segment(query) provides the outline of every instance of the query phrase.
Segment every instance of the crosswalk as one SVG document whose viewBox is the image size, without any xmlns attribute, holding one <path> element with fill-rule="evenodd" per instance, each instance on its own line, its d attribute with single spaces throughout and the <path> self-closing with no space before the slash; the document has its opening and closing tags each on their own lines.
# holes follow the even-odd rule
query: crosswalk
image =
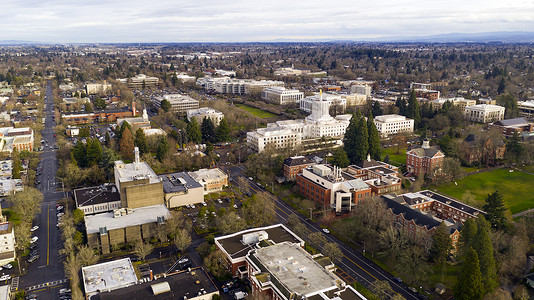
<svg viewBox="0 0 534 300">
<path fill-rule="evenodd" d="M 58 280 L 44 283 L 32 286 L 27 288 L 26 291 L 30 291 L 35 290 L 42 288 L 51 287 L 68 282 L 68 279 L 61 279 L 63 280 Z"/>
<path fill-rule="evenodd" d="M 16 276 L 18 277 L 14 277 L 12 278 L 11 287 L 11 291 L 14 292 L 18 290 L 19 283 L 20 281 L 20 277 Z"/>
</svg>

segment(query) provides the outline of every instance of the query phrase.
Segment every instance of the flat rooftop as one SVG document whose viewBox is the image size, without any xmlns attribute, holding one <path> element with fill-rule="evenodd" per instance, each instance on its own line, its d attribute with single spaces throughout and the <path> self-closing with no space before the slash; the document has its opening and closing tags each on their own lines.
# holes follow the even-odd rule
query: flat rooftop
<svg viewBox="0 0 534 300">
<path fill-rule="evenodd" d="M 123 161 L 115 161 L 115 169 L 116 177 L 118 173 L 118 182 L 125 182 L 144 179 L 149 179 L 149 183 L 156 183 L 161 182 L 159 178 L 156 174 L 146 162 L 132 163 L 125 164 Z"/>
<path fill-rule="evenodd" d="M 129 214 L 118 217 L 115 217 L 113 212 L 102 213 L 89 216 L 85 216 L 86 230 L 88 234 L 97 233 L 101 227 L 105 227 L 108 231 L 110 230 L 157 222 L 158 217 L 162 216 L 166 219 L 170 217 L 170 212 L 162 203 L 157 205 L 149 206 L 131 209 L 128 209 Z"/>
<path fill-rule="evenodd" d="M 176 172 L 178 173 L 163 174 L 157 176 L 162 180 L 164 193 L 170 193 L 183 192 L 195 188 L 202 188 L 202 185 L 193 178 L 186 172 Z"/>
<path fill-rule="evenodd" d="M 219 291 L 218 290 L 206 272 L 201 268 L 196 268 L 190 272 L 186 271 L 155 280 L 129 287 L 116 290 L 109 292 L 104 292 L 90 298 L 94 300 L 133 300 L 156 299 L 160 300 L 183 299 L 190 299 L 198 296 L 199 292 L 209 294 Z M 164 283 L 167 282 L 171 290 L 154 296 L 152 288 L 154 284 Z"/>
<path fill-rule="evenodd" d="M 259 261 L 262 265 L 257 267 L 264 268 L 273 276 L 276 277 L 277 281 L 291 293 L 293 292 L 302 295 L 312 295 L 320 291 L 332 289 L 337 289 L 336 282 L 337 278 L 324 268 L 322 267 L 300 246 L 286 242 L 258 249 L 251 255 Z"/>
<path fill-rule="evenodd" d="M 86 295 L 97 293 L 108 290 L 113 290 L 136 284 L 138 280 L 129 257 L 123 259 L 115 260 L 82 268 L 82 274 L 84 287 Z"/>
<path fill-rule="evenodd" d="M 197 171 L 193 172 L 189 172 L 189 175 L 197 181 L 199 182 L 203 181 L 207 181 L 227 176 L 227 174 L 222 171 L 218 168 L 215 168 L 211 169 L 201 169 Z"/>
<path fill-rule="evenodd" d="M 74 190 L 74 194 L 77 207 L 105 203 L 120 201 L 120 195 L 117 188 L 116 188 L 115 184 L 106 184 L 99 186 L 82 188 Z"/>
<path fill-rule="evenodd" d="M 289 242 L 294 243 L 300 243 L 304 242 L 281 224 L 271 226 L 251 229 L 239 232 L 230 235 L 214 238 L 224 249 L 232 259 L 234 259 L 246 256 L 250 250 L 254 249 L 254 244 L 248 245 L 242 243 L 242 235 L 262 231 L 268 232 L 268 240 L 271 240 L 275 243 Z"/>
</svg>

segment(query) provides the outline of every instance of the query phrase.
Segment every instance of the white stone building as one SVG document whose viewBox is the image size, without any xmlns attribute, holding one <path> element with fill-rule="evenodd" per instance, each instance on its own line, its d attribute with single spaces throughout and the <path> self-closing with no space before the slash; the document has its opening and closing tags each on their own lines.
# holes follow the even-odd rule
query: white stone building
<svg viewBox="0 0 534 300">
<path fill-rule="evenodd" d="M 86 92 L 88 95 L 92 95 L 94 94 L 110 92 L 112 89 L 112 85 L 109 83 L 105 82 L 103 83 L 87 83 L 85 86 Z"/>
<path fill-rule="evenodd" d="M 178 94 L 168 94 L 161 97 L 156 97 L 153 101 L 156 106 L 161 108 L 161 101 L 166 100 L 170 103 L 171 107 L 171 111 L 175 113 L 185 113 L 191 109 L 199 109 L 199 101 L 192 98 L 186 95 Z"/>
<path fill-rule="evenodd" d="M 250 79 L 234 79 L 227 77 L 214 78 L 212 77 L 205 77 L 197 79 L 197 85 L 201 86 L 205 90 L 209 92 L 213 92 L 225 94 L 250 94 L 256 92 L 260 92 L 264 89 L 269 87 L 278 86 L 283 86 L 284 82 L 280 81 L 264 80 L 258 81 Z"/>
<path fill-rule="evenodd" d="M 476 105 L 476 100 L 466 99 L 463 97 L 455 97 L 453 98 L 444 98 L 438 99 L 431 101 L 431 105 L 433 110 L 439 110 L 446 102 L 450 102 L 454 106 L 460 107 L 464 111 L 466 106 Z"/>
<path fill-rule="evenodd" d="M 414 119 L 409 119 L 404 116 L 398 115 L 381 115 L 383 116 L 378 116 L 374 118 L 374 122 L 380 135 L 384 137 L 395 134 L 403 132 L 407 132 L 412 133 L 414 129 Z"/>
<path fill-rule="evenodd" d="M 187 110 L 187 118 L 190 122 L 193 118 L 198 122 L 196 123 L 201 124 L 204 118 L 208 118 L 212 121 L 215 126 L 218 126 L 220 122 L 224 117 L 223 113 L 217 110 L 207 107 L 203 107 L 203 108 Z"/>
<path fill-rule="evenodd" d="M 534 100 L 529 100 L 527 101 L 522 101 L 518 102 L 518 107 L 520 115 L 520 116 L 525 117 L 534 117 Z"/>
<path fill-rule="evenodd" d="M 304 98 L 300 101 L 300 108 L 301 110 L 309 113 L 312 112 L 313 103 L 318 100 L 324 101 L 329 103 L 329 105 L 337 105 L 341 107 L 343 111 L 345 110 L 347 101 L 344 95 L 328 93 L 316 93 L 315 95 Z"/>
<path fill-rule="evenodd" d="M 266 128 L 261 128 L 247 134 L 247 143 L 249 147 L 258 152 L 262 152 L 267 145 L 272 145 L 276 148 L 293 148 L 301 144 L 302 140 L 315 139 L 323 137 L 342 138 L 350 122 L 352 115 L 339 115 L 335 118 L 331 117 L 329 113 L 329 108 L 331 101 L 326 100 L 321 97 L 317 97 L 310 102 L 312 105 L 312 114 L 307 117 L 303 120 L 291 120 L 279 121 L 275 123 L 269 123 Z"/>
<path fill-rule="evenodd" d="M 495 105 L 481 104 L 476 105 L 466 106 L 464 113 L 465 116 L 469 121 L 481 123 L 489 123 L 498 121 L 504 119 L 505 107 Z"/>
<path fill-rule="evenodd" d="M 283 87 L 277 87 L 270 87 L 263 90 L 262 95 L 263 100 L 274 104 L 283 105 L 293 103 L 297 103 L 304 98 L 304 93 L 298 90 L 294 89 L 287 89 Z"/>
</svg>

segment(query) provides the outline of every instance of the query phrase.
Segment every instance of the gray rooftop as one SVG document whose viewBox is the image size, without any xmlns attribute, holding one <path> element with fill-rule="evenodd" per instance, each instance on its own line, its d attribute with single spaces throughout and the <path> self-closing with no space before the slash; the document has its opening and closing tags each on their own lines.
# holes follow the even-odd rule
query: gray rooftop
<svg viewBox="0 0 534 300">
<path fill-rule="evenodd" d="M 115 185 L 110 183 L 99 186 L 82 188 L 74 190 L 74 194 L 76 203 L 76 207 L 105 203 L 120 201 L 120 195 Z"/>
<path fill-rule="evenodd" d="M 104 291 L 108 291 L 125 287 L 135 284 L 138 280 L 129 257 L 123 259 L 115 260 L 82 268 L 83 283 L 86 295 L 90 295 Z"/>
<path fill-rule="evenodd" d="M 279 283 L 287 289 L 290 293 L 293 292 L 302 295 L 312 295 L 322 291 L 333 289 L 337 289 L 336 282 L 338 278 L 322 267 L 301 247 L 295 244 L 286 242 L 258 249 L 252 254 L 272 276 L 276 277 Z"/>
<path fill-rule="evenodd" d="M 131 209 L 128 209 L 129 214 L 115 218 L 113 212 L 102 213 L 85 217 L 86 228 L 87 234 L 97 233 L 101 227 L 105 227 L 108 231 L 110 230 L 157 222 L 159 217 L 163 216 L 166 219 L 170 217 L 170 211 L 162 204 Z"/>
<path fill-rule="evenodd" d="M 125 182 L 143 179 L 149 179 L 149 183 L 156 183 L 160 180 L 155 173 L 146 162 L 130 163 L 126 164 L 122 161 L 115 161 L 115 171 L 116 177 L 118 174 L 118 182 Z"/>
<path fill-rule="evenodd" d="M 158 177 L 162 180 L 164 193 L 170 193 L 181 192 L 186 191 L 193 188 L 202 188 L 202 185 L 193 178 L 186 172 L 177 172 L 179 173 L 174 173 L 158 175 Z"/>
</svg>

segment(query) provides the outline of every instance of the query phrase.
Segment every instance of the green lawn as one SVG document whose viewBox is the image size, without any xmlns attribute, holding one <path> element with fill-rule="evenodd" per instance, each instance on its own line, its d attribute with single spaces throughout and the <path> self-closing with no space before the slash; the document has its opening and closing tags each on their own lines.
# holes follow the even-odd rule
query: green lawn
<svg viewBox="0 0 534 300">
<path fill-rule="evenodd" d="M 267 118 L 276 117 L 276 115 L 266 111 L 246 105 L 242 104 L 235 104 L 235 106 L 252 114 L 257 117 L 262 118 Z"/>
<path fill-rule="evenodd" d="M 387 155 L 389 155 L 390 161 L 391 162 L 395 162 L 401 164 L 406 164 L 406 149 L 400 149 L 399 154 L 395 153 L 397 152 L 397 147 L 391 147 L 389 148 L 382 148 L 382 154 L 383 158 Z"/>
<path fill-rule="evenodd" d="M 517 171 L 509 172 L 509 169 L 498 169 L 467 176 L 461 180 L 457 180 L 457 185 L 450 183 L 436 187 L 438 191 L 458 199 L 463 200 L 464 194 L 468 191 L 472 194 L 475 201 L 467 204 L 479 207 L 484 206 L 484 201 L 488 194 L 497 190 L 502 194 L 505 201 L 512 214 L 518 213 L 528 209 L 534 208 L 534 193 L 532 193 L 532 189 L 534 181 L 534 175 L 532 175 Z"/>
</svg>

